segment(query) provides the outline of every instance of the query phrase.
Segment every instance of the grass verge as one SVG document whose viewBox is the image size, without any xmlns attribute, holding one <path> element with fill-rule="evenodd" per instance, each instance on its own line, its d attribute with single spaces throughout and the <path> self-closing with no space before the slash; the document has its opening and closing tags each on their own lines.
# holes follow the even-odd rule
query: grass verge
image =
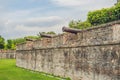
<svg viewBox="0 0 120 80">
<path fill-rule="evenodd" d="M 46 75 L 42 73 L 31 71 L 24 69 L 16 67 L 15 62 L 16 64 L 15 59 L 0 59 L 0 80 L 66 80 L 64 79 L 60 79 L 59 77 L 49 76 L 51 75 Z"/>
</svg>

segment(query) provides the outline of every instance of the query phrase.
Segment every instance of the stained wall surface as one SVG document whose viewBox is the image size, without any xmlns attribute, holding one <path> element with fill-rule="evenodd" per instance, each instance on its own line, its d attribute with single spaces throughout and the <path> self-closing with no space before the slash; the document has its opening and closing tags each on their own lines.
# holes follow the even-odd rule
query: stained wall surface
<svg viewBox="0 0 120 80">
<path fill-rule="evenodd" d="M 16 51 L 14 50 L 0 50 L 0 59 L 15 59 Z"/>
<path fill-rule="evenodd" d="M 17 60 L 16 65 L 20 67 L 32 70 L 49 73 L 52 74 L 63 77 L 69 77 L 73 80 L 120 80 L 120 21 L 116 21 L 114 22 L 113 22 L 98 26 L 97 27 L 85 30 L 83 30 L 79 33 L 75 34 L 71 33 L 66 33 L 56 36 L 52 38 L 43 38 L 43 39 L 32 42 L 27 42 L 23 44 L 19 44 L 17 47 L 16 60 Z"/>
</svg>

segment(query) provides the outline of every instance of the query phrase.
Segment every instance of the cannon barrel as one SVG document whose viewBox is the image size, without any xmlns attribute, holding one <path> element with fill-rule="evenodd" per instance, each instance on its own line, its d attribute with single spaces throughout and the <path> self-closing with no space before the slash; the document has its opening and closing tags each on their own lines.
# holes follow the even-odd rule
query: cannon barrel
<svg viewBox="0 0 120 80">
<path fill-rule="evenodd" d="M 82 31 L 78 29 L 76 29 L 66 27 L 63 27 L 62 30 L 64 32 L 75 33 L 76 34 L 77 33 Z"/>
<path fill-rule="evenodd" d="M 42 33 L 39 33 L 41 37 L 51 38 L 55 36 L 55 35 Z"/>
</svg>

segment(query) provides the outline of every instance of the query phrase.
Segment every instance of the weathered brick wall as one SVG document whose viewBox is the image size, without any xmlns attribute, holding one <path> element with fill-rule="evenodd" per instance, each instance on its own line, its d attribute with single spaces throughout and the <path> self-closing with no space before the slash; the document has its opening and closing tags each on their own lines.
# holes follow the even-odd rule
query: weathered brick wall
<svg viewBox="0 0 120 80">
<path fill-rule="evenodd" d="M 16 51 L 14 50 L 0 50 L 0 59 L 14 59 L 15 57 Z"/>
<path fill-rule="evenodd" d="M 58 75 L 64 77 L 69 77 L 73 80 L 120 80 L 120 21 L 117 21 L 113 22 L 106 24 L 93 28 L 81 31 L 81 32 L 77 34 L 67 33 L 62 34 L 54 37 L 52 38 L 43 38 L 42 40 L 38 40 L 33 42 L 28 42 L 24 44 L 18 45 L 16 57 L 17 62 L 16 65 L 20 67 L 26 68 L 32 70 L 49 73 L 51 74 Z"/>
</svg>

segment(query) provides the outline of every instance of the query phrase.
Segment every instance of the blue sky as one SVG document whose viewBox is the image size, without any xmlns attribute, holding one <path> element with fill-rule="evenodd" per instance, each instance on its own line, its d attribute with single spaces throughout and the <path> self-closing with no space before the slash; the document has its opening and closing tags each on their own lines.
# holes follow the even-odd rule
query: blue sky
<svg viewBox="0 0 120 80">
<path fill-rule="evenodd" d="M 61 33 L 62 31 L 62 27 L 64 26 L 68 26 L 68 23 L 72 20 L 77 20 L 79 19 L 84 21 L 86 18 L 88 12 L 90 11 L 113 6 L 116 2 L 116 0 L 0 0 L 0 35 L 1 35 L 7 39 L 10 39 L 15 38 L 22 37 L 30 35 L 35 35 L 39 32 L 43 32 L 54 31 L 57 33 Z"/>
</svg>

